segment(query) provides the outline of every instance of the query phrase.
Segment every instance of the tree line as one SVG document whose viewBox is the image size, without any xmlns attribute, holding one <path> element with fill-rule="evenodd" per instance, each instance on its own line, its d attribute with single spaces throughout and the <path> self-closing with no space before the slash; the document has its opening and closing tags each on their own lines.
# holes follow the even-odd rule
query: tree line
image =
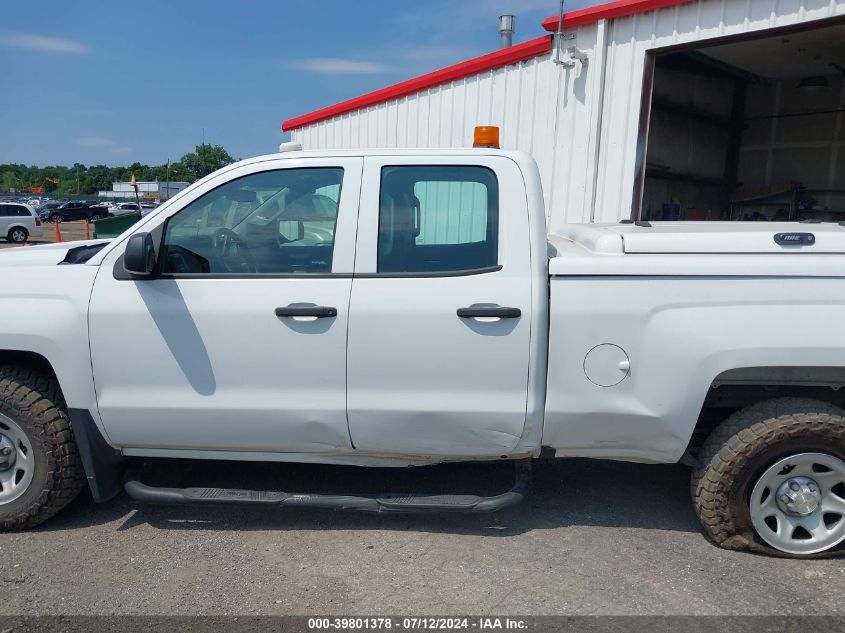
<svg viewBox="0 0 845 633">
<path fill-rule="evenodd" d="M 187 153 L 177 161 L 162 165 L 150 166 L 136 162 L 126 167 L 110 167 L 103 165 L 87 166 L 76 162 L 71 166 L 50 166 L 40 167 L 21 164 L 0 164 L 0 192 L 21 191 L 28 187 L 44 187 L 46 195 L 90 195 L 102 190 L 111 190 L 113 182 L 127 182 L 134 176 L 137 181 L 195 181 L 231 163 L 235 160 L 222 146 L 206 144 L 196 145 L 195 151 Z"/>
</svg>

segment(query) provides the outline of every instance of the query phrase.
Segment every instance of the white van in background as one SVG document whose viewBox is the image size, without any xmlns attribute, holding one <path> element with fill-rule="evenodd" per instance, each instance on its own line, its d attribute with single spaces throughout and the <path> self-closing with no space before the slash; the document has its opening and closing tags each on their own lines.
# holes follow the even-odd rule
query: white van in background
<svg viewBox="0 0 845 633">
<path fill-rule="evenodd" d="M 0 237 L 5 237 L 6 241 L 17 243 L 24 243 L 31 237 L 42 237 L 43 229 L 40 218 L 33 208 L 29 204 L 15 203 L 0 203 Z"/>
</svg>

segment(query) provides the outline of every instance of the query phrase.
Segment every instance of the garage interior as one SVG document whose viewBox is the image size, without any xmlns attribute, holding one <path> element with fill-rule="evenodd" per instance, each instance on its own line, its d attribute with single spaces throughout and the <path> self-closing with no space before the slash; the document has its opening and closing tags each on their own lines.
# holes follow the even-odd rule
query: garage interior
<svg viewBox="0 0 845 633">
<path fill-rule="evenodd" d="M 652 53 L 653 73 L 645 97 L 649 114 L 640 130 L 646 161 L 640 161 L 640 186 L 634 195 L 634 220 L 845 221 L 845 22 L 824 20 L 808 28 L 771 31 L 766 36 L 731 40 L 691 49 L 675 49 Z"/>
</svg>

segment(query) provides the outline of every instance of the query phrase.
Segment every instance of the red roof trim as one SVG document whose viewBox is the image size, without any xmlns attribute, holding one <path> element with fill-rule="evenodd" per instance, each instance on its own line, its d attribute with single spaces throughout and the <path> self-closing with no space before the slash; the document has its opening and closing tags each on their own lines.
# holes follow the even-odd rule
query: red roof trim
<svg viewBox="0 0 845 633">
<path fill-rule="evenodd" d="M 594 23 L 602 19 L 611 19 L 673 6 L 689 2 L 692 0 L 617 0 L 617 1 L 565 13 L 563 21 L 564 27 L 573 27 L 586 24 Z M 558 29 L 559 15 L 554 15 L 543 21 L 542 25 L 547 31 L 554 32 Z"/>
<path fill-rule="evenodd" d="M 485 71 L 495 69 L 543 54 L 551 50 L 551 38 L 545 35 L 538 38 L 484 55 L 354 98 L 342 102 L 316 111 L 286 120 L 282 124 L 282 131 L 288 131 L 356 110 L 394 99 Z"/>
</svg>

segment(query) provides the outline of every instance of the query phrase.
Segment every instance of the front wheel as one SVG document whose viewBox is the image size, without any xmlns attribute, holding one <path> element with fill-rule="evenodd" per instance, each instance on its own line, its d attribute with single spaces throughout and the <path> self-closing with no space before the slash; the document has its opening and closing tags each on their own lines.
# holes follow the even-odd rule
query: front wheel
<svg viewBox="0 0 845 633">
<path fill-rule="evenodd" d="M 712 433 L 703 446 L 700 467 L 694 471 L 691 486 L 695 509 L 708 535 L 718 544 L 728 549 L 749 549 L 793 557 L 817 556 L 831 551 L 845 541 L 845 411 L 822 401 L 799 398 L 781 398 L 758 403 L 733 414 Z"/>
<path fill-rule="evenodd" d="M 77 496 L 84 484 L 83 469 L 64 407 L 64 402 L 56 384 L 50 378 L 26 369 L 2 366 L 0 370 L 0 531 L 30 528 L 40 524 L 58 512 Z"/>
<path fill-rule="evenodd" d="M 14 227 L 8 232 L 7 238 L 9 242 L 18 243 L 23 243 L 27 240 L 29 235 L 27 230 L 22 227 Z"/>
</svg>

